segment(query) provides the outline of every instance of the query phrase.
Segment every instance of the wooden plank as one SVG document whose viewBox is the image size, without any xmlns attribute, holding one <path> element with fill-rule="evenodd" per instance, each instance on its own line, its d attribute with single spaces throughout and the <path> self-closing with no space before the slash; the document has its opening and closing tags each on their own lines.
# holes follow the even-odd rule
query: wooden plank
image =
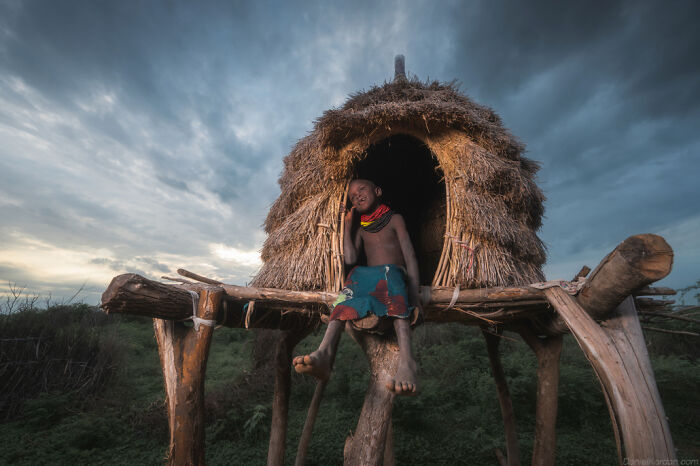
<svg viewBox="0 0 700 466">
<path fill-rule="evenodd" d="M 619 424 L 624 452 L 624 461 L 638 462 L 654 460 L 675 461 L 675 455 L 670 434 L 642 335 L 633 305 L 628 298 L 602 326 L 598 325 L 574 298 L 557 286 L 545 290 L 546 296 L 570 329 L 596 373 L 610 403 L 614 426 Z"/>
</svg>

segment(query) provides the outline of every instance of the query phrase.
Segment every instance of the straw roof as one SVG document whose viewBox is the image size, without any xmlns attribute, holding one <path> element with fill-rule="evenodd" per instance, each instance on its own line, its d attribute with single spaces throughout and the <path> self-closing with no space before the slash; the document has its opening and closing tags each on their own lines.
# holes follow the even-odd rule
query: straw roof
<svg viewBox="0 0 700 466">
<path fill-rule="evenodd" d="M 314 130 L 298 142 L 284 161 L 284 170 L 279 180 L 281 195 L 272 206 L 264 225 L 268 236 L 262 250 L 263 265 L 252 285 L 305 290 L 339 288 L 342 275 L 340 251 L 340 209 L 347 184 L 352 178 L 356 164 L 363 159 L 372 145 L 395 135 L 408 135 L 424 143 L 436 159 L 445 181 L 447 214 L 443 255 L 437 272 L 443 276 L 432 284 L 450 286 L 475 287 L 522 284 L 543 280 L 541 267 L 545 261 L 545 249 L 536 232 L 541 224 L 544 197 L 534 180 L 539 164 L 522 156 L 525 147 L 504 128 L 499 117 L 491 109 L 477 104 L 459 92 L 454 84 L 400 79 L 354 95 L 340 108 L 328 110 L 315 123 Z M 429 283 L 433 277 L 423 277 L 422 282 Z"/>
</svg>

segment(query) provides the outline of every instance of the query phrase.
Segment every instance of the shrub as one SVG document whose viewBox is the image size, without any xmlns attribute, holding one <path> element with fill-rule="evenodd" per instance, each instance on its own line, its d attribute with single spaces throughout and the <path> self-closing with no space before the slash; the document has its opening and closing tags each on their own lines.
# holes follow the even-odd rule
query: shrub
<svg viewBox="0 0 700 466">
<path fill-rule="evenodd" d="M 106 326 L 107 317 L 94 307 L 83 304 L 51 306 L 43 311 L 31 307 L 0 316 L 0 418 L 7 419 L 17 415 L 25 400 L 50 392 L 70 392 L 81 397 L 94 393 L 106 384 L 119 364 L 123 351 L 113 329 Z"/>
</svg>

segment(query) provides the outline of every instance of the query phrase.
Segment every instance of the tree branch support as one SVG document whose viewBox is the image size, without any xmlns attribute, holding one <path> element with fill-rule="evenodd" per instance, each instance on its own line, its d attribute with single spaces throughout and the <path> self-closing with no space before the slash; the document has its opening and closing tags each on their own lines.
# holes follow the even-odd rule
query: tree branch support
<svg viewBox="0 0 700 466">
<path fill-rule="evenodd" d="M 183 322 L 155 318 L 153 320 L 165 385 L 170 437 L 168 460 L 169 465 L 205 465 L 204 382 L 208 355 L 214 327 L 199 323 L 198 328 L 186 326 Z M 207 321 L 214 320 L 220 307 L 223 294 L 221 288 L 209 287 L 200 290 L 196 316 Z"/>
<path fill-rule="evenodd" d="M 616 438 L 621 439 L 623 446 L 618 446 L 621 464 L 640 464 L 652 460 L 663 461 L 673 465 L 676 457 L 669 428 L 654 377 L 645 342 L 632 297 L 627 297 L 604 322 L 599 326 L 574 298 L 558 287 L 545 289 L 545 295 L 569 328 L 587 357 L 600 381 L 609 406 Z"/>
<path fill-rule="evenodd" d="M 387 337 L 353 330 L 349 332 L 362 348 L 367 356 L 370 368 L 370 382 L 357 426 L 355 432 L 347 437 L 344 450 L 344 464 L 352 466 L 381 466 L 385 453 L 385 444 L 389 427 L 393 405 L 394 394 L 386 388 L 385 383 L 397 370 L 399 358 L 399 348 L 395 336 Z"/>
</svg>

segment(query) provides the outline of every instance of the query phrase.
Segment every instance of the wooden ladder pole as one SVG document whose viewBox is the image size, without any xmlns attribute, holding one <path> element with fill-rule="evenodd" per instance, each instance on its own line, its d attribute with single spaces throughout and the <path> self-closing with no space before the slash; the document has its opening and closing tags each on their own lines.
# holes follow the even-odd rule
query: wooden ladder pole
<svg viewBox="0 0 700 466">
<path fill-rule="evenodd" d="M 169 465 L 205 465 L 204 386 L 207 360 L 214 327 L 204 323 L 199 323 L 198 328 L 185 326 L 184 323 L 155 318 L 153 322 L 164 377 L 170 436 L 168 459 Z M 209 321 L 215 320 L 222 301 L 223 290 L 214 286 L 201 290 L 195 317 Z"/>
</svg>

